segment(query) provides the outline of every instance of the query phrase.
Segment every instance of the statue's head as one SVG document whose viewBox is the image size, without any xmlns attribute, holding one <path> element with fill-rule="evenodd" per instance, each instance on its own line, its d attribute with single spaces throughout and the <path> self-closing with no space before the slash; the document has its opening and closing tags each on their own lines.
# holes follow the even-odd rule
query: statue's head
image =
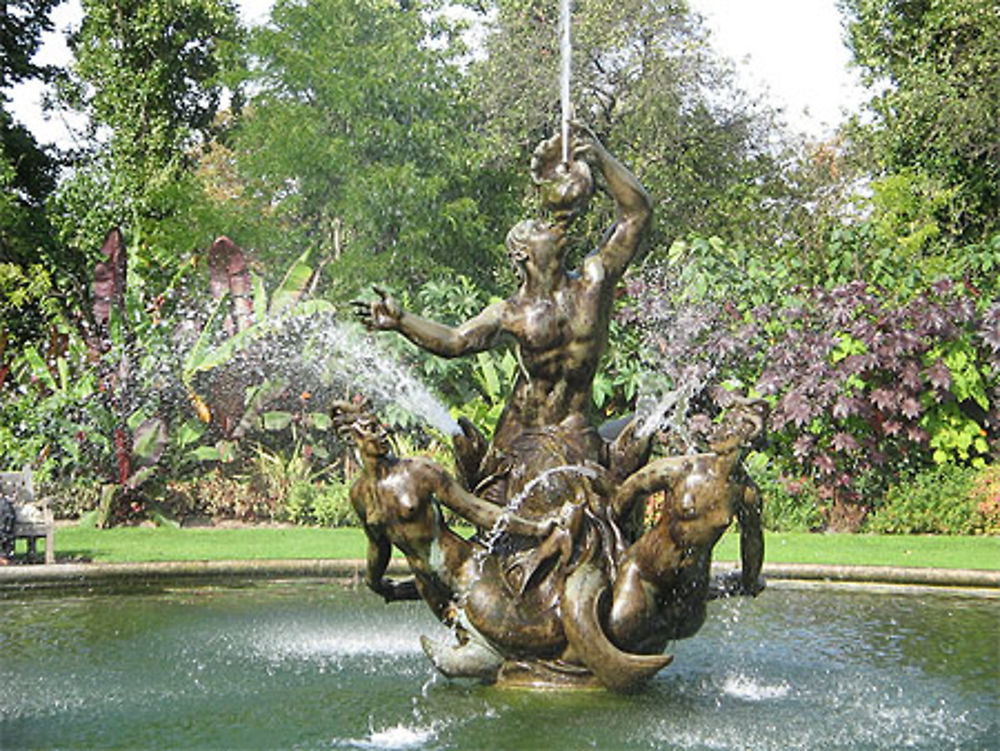
<svg viewBox="0 0 1000 751">
<path fill-rule="evenodd" d="M 334 426 L 342 437 L 352 439 L 363 457 L 375 458 L 392 454 L 392 434 L 371 410 L 368 400 L 353 402 L 338 400 L 332 403 L 330 410 L 331 418 Z"/>
<path fill-rule="evenodd" d="M 739 447 L 749 447 L 763 435 L 769 408 L 766 402 L 762 399 L 738 398 L 733 405 L 724 413 L 721 421 L 712 435 L 709 442 L 712 451 L 720 453 L 731 451 Z"/>
<path fill-rule="evenodd" d="M 508 233 L 506 240 L 508 255 L 515 267 L 522 283 L 527 279 L 548 276 L 559 270 L 565 259 L 565 235 L 558 226 L 548 222 L 529 219 L 518 223 Z"/>
</svg>

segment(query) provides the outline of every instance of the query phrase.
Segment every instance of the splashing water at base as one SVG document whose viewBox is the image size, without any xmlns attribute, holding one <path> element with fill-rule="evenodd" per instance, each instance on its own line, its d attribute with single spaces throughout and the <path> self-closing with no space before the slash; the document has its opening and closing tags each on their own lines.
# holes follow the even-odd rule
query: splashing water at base
<svg viewBox="0 0 1000 751">
<path fill-rule="evenodd" d="M 352 740 L 351 743 L 361 748 L 382 749 L 390 750 L 401 749 L 423 748 L 436 737 L 437 731 L 433 726 L 416 727 L 403 724 L 372 732 L 367 738 L 359 740 Z"/>
<path fill-rule="evenodd" d="M 739 635 L 734 639 L 726 623 L 731 601 L 709 602 L 709 620 L 696 639 L 678 641 L 671 649 L 678 657 L 642 693 L 625 697 L 599 692 L 519 692 L 443 680 L 427 685 L 434 671 L 419 649 L 418 634 L 444 630 L 421 603 L 385 604 L 371 593 L 318 581 L 264 583 L 241 587 L 64 596 L 11 594 L 4 615 L 5 648 L 0 667 L 0 732 L 5 747 L 62 748 L 182 748 L 395 749 L 491 748 L 497 751 L 543 748 L 556 751 L 606 747 L 628 751 L 752 748 L 756 750 L 996 749 L 996 648 L 1000 618 L 1000 599 L 944 594 L 769 589 L 741 608 Z M 374 654 L 360 654 L 353 642 L 375 640 Z M 278 634 L 284 635 L 277 659 L 265 645 Z"/>
<path fill-rule="evenodd" d="M 783 682 L 772 685 L 762 683 L 750 676 L 743 674 L 729 674 L 723 683 L 722 690 L 726 695 L 747 701 L 763 701 L 784 698 L 792 688 L 787 683 Z"/>
</svg>

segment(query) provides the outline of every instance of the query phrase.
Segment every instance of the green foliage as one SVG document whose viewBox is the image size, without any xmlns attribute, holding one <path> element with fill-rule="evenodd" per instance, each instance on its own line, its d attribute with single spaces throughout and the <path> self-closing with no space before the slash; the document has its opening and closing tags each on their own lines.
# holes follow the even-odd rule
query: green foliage
<svg viewBox="0 0 1000 751">
<path fill-rule="evenodd" d="M 896 534 L 994 534 L 1000 519 L 997 514 L 998 497 L 994 489 L 991 509 L 987 498 L 982 500 L 973 492 L 987 475 L 985 470 L 952 464 L 945 465 L 924 470 L 903 478 L 891 487 L 873 514 L 866 520 L 865 529 L 872 532 Z M 989 471 L 994 479 L 998 476 L 998 468 L 994 465 Z"/>
<path fill-rule="evenodd" d="M 87 352 L 78 340 L 69 339 L 70 347 L 66 353 L 47 358 L 33 345 L 27 345 L 11 358 L 11 373 L 0 393 L 0 453 L 3 466 L 33 466 L 41 483 L 57 476 L 72 478 L 82 475 L 90 477 L 94 467 L 90 447 L 99 447 L 105 451 L 110 449 L 110 431 L 92 432 L 97 425 L 107 426 L 106 412 L 100 403 L 98 379 L 93 371 L 80 367 L 86 362 Z"/>
<path fill-rule="evenodd" d="M 921 400 L 926 411 L 920 422 L 921 427 L 926 430 L 934 461 L 939 464 L 954 462 L 983 467 L 990 450 L 986 430 L 976 416 L 987 414 L 990 408 L 987 390 L 989 386 L 989 368 L 970 337 L 966 336 L 934 347 L 924 357 L 925 366 L 932 368 L 941 362 L 947 370 L 950 391 L 954 400 L 942 401 L 931 391 L 924 393 Z"/>
<path fill-rule="evenodd" d="M 519 368 L 517 359 L 511 350 L 505 350 L 500 356 L 490 352 L 481 352 L 476 355 L 475 364 L 472 375 L 480 393 L 451 411 L 455 418 L 464 417 L 468 419 L 488 436 L 492 434 L 506 405 L 506 400 Z"/>
<path fill-rule="evenodd" d="M 927 0 L 923 2 L 897 2 L 893 0 L 840 0 L 848 19 L 849 42 L 855 59 L 871 84 L 878 85 L 870 106 L 874 121 L 856 129 L 860 138 L 870 150 L 875 168 L 888 177 L 907 176 L 941 186 L 940 200 L 929 206 L 939 225 L 938 231 L 961 243 L 978 242 L 1000 229 L 1000 145 L 994 129 L 1000 117 L 1000 7 L 992 0 Z"/>
<path fill-rule="evenodd" d="M 340 480 L 332 479 L 321 483 L 297 482 L 291 486 L 287 499 L 279 510 L 279 514 L 296 523 L 309 525 L 314 524 L 325 527 L 358 526 L 358 521 L 349 498 L 349 486 Z"/>
<path fill-rule="evenodd" d="M 905 303 L 893 298 L 890 292 L 858 282 L 832 289 L 797 290 L 782 303 L 741 309 L 738 281 L 718 285 L 723 298 L 690 303 L 673 285 L 676 276 L 669 270 L 632 279 L 630 309 L 620 311 L 621 323 L 646 326 L 648 348 L 662 354 L 661 370 L 673 383 L 684 384 L 695 372 L 714 373 L 713 383 L 737 381 L 770 398 L 773 405 L 769 428 L 770 453 L 786 475 L 807 480 L 816 491 L 831 527 L 854 527 L 895 478 L 910 470 L 945 463 L 982 465 L 994 450 L 1000 403 L 1000 306 L 983 307 L 967 286 L 942 282 L 927 288 Z M 712 411 L 705 394 L 699 408 Z"/>
<path fill-rule="evenodd" d="M 789 188 L 780 174 L 782 146 L 773 111 L 739 91 L 731 68 L 712 53 L 705 29 L 685 3 L 647 2 L 643 0 L 598 0 L 574 5 L 571 98 L 576 112 L 593 126 L 610 150 L 634 171 L 653 198 L 656 221 L 649 244 L 653 254 L 664 252 L 674 238 L 692 232 L 761 239 L 762 243 L 776 242 Z M 558 119 L 558 3 L 541 0 L 499 0 L 479 6 L 497 15 L 485 43 L 486 56 L 469 66 L 476 100 L 482 110 L 483 126 L 502 169 L 517 176 L 521 195 L 528 193 L 523 171 L 535 143 L 556 131 Z M 598 233 L 615 218 L 605 205 L 591 220 L 591 227 Z"/>
<path fill-rule="evenodd" d="M 64 99 L 87 112 L 95 127 L 102 124 L 112 130 L 111 146 L 116 172 L 125 173 L 136 200 L 142 201 L 144 182 L 183 164 L 185 150 L 199 133 L 208 134 L 223 94 L 222 75 L 231 64 L 239 38 L 234 4 L 228 0 L 151 0 L 139 4 L 125 0 L 83 0 L 84 23 L 70 41 L 75 57 L 72 76 L 63 82 Z"/>
<path fill-rule="evenodd" d="M 296 247 L 311 247 L 334 259 L 329 294 L 336 299 L 349 299 L 373 282 L 393 277 L 408 286 L 438 270 L 455 268 L 487 280 L 496 257 L 497 234 L 487 230 L 475 172 L 478 158 L 469 102 L 455 62 L 456 49 L 430 14 L 404 10 L 384 0 L 315 0 L 305 3 L 278 0 L 273 9 L 270 24 L 257 30 L 250 45 L 254 63 L 247 75 L 247 87 L 253 94 L 235 141 L 240 180 L 244 183 L 245 226 L 266 257 Z"/>
<path fill-rule="evenodd" d="M 72 69 L 60 77 L 60 102 L 87 115 L 92 129 L 90 147 L 77 154 L 73 172 L 61 183 L 50 210 L 59 242 L 82 259 L 94 258 L 105 232 L 118 225 L 134 240 L 130 268 L 144 279 L 159 286 L 173 275 L 191 250 L 205 246 L 229 228 L 219 225 L 220 215 L 212 213 L 201 188 L 193 179 L 193 146 L 213 137 L 213 122 L 224 92 L 221 74 L 235 63 L 238 34 L 234 5 L 228 0 L 157 0 L 142 2 L 85 0 L 83 25 L 69 39 L 75 58 Z M 79 274 L 89 271 L 89 262 L 76 265 L 78 286 L 90 281 Z M 97 128 L 107 128 L 108 139 L 96 139 Z"/>
<path fill-rule="evenodd" d="M 272 519 L 272 500 L 262 495 L 247 478 L 230 475 L 223 466 L 216 466 L 193 476 L 169 479 L 155 496 L 156 501 L 168 513 L 176 519 L 185 519 L 189 517 L 205 517 L 211 519 L 232 519 L 248 521 Z"/>
<path fill-rule="evenodd" d="M 808 479 L 793 480 L 782 474 L 779 468 L 780 463 L 763 452 L 751 452 L 745 460 L 745 468 L 759 488 L 763 504 L 762 524 L 766 530 L 777 532 L 806 532 L 821 529 L 824 524 L 819 496 Z"/>
</svg>

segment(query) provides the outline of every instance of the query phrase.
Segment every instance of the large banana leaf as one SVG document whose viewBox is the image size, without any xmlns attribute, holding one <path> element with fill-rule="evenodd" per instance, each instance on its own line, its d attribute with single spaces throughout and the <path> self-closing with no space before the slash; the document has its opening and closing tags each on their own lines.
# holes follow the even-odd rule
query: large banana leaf
<svg viewBox="0 0 1000 751">
<path fill-rule="evenodd" d="M 306 249 L 289 268 L 279 286 L 275 291 L 272 296 L 269 312 L 271 316 L 275 316 L 300 300 L 305 293 L 313 276 L 313 268 L 307 264 L 310 252 Z"/>
</svg>

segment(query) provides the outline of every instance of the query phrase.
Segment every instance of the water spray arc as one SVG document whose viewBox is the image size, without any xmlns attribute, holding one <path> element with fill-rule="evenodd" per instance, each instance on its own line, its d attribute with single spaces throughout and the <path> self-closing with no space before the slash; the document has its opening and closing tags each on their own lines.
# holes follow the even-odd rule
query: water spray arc
<svg viewBox="0 0 1000 751">
<path fill-rule="evenodd" d="M 570 97 L 571 68 L 572 58 L 571 17 L 571 0 L 560 0 L 560 28 L 559 32 L 560 44 L 560 91 L 561 113 L 562 164 L 568 167 L 572 154 L 570 138 L 571 132 L 572 107 Z"/>
</svg>

